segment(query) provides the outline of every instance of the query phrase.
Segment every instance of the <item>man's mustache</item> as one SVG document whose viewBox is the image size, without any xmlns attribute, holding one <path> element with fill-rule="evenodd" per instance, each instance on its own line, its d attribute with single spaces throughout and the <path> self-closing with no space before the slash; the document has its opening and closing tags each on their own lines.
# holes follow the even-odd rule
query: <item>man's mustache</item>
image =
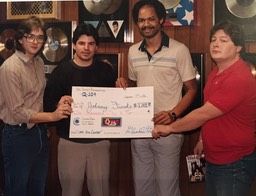
<svg viewBox="0 0 256 196">
<path fill-rule="evenodd" d="M 140 29 L 143 31 L 147 29 L 154 29 L 154 27 L 151 27 L 145 26 Z"/>
</svg>

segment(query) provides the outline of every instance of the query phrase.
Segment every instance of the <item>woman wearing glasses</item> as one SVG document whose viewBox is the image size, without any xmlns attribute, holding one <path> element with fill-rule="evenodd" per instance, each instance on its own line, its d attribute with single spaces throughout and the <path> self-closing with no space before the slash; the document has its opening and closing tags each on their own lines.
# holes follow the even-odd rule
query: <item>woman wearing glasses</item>
<svg viewBox="0 0 256 196">
<path fill-rule="evenodd" d="M 56 121 L 68 117 L 72 111 L 70 106 L 72 99 L 68 95 L 61 98 L 55 111 L 50 113 L 43 112 L 43 96 L 46 83 L 44 71 L 44 65 L 43 61 L 38 55 L 42 49 L 45 41 L 45 23 L 39 18 L 33 16 L 20 23 L 15 38 L 16 49 L 15 53 L 4 62 L 0 69 L 0 118 L 4 121 L 5 125 L 3 130 L 2 149 L 4 161 L 5 183 L 5 196 L 44 196 L 44 191 L 48 168 L 48 161 L 49 149 L 47 133 L 47 127 L 42 123 Z"/>
</svg>

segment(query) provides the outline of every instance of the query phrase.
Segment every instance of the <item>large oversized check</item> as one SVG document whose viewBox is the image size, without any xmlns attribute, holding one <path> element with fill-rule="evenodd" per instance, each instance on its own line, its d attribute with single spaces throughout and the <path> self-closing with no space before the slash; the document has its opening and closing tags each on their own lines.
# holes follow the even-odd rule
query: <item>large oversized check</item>
<svg viewBox="0 0 256 196">
<path fill-rule="evenodd" d="M 138 87 L 122 89 L 123 88 L 107 88 L 74 86 L 72 89 L 72 97 L 74 101 L 72 105 L 73 113 L 71 114 L 70 129 L 70 137 L 73 138 L 138 138 L 151 137 L 151 132 L 154 126 L 152 120 L 154 112 L 153 110 L 154 106 L 153 97 L 153 87 Z"/>
</svg>

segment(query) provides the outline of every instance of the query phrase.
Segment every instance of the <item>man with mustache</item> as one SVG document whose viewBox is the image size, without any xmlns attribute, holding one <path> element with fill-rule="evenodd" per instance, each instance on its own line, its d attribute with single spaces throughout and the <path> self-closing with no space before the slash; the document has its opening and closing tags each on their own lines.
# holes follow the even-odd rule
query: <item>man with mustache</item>
<svg viewBox="0 0 256 196">
<path fill-rule="evenodd" d="M 130 47 L 128 55 L 128 71 L 129 83 L 123 78 L 119 78 L 116 82 L 116 86 L 125 88 L 129 86 L 154 86 L 154 114 L 153 120 L 155 125 L 166 125 L 175 121 L 188 107 L 193 101 L 197 90 L 194 70 L 189 50 L 185 45 L 173 39 L 169 38 L 167 34 L 162 31 L 162 26 L 165 20 L 166 11 L 162 3 L 157 0 L 141 0 L 136 3 L 133 8 L 133 19 L 137 26 L 140 33 L 144 38 L 144 40 Z M 179 168 L 180 152 L 183 142 L 183 134 L 175 134 L 155 140 L 153 139 L 133 139 L 131 143 L 133 162 L 133 168 L 135 195 L 138 196 L 180 196 L 179 183 Z M 182 89 L 185 85 L 185 94 L 182 98 Z"/>
</svg>

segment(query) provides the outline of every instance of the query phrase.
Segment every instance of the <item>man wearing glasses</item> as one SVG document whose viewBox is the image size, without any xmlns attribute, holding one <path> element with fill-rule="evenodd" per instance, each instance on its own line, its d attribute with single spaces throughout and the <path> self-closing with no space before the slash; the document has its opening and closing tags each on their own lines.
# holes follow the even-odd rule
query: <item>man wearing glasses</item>
<svg viewBox="0 0 256 196">
<path fill-rule="evenodd" d="M 60 100 L 54 112 L 43 112 L 43 97 L 46 81 L 44 71 L 44 61 L 38 56 L 45 41 L 45 23 L 39 18 L 33 16 L 20 23 L 15 38 L 16 52 L 6 60 L 0 68 L 0 118 L 4 123 L 2 140 L 4 164 L 5 182 L 5 196 L 44 196 L 45 184 L 48 171 L 48 163 L 49 149 L 47 133 L 47 127 L 42 123 L 56 121 L 68 117 L 72 111 L 70 106 L 72 99 L 70 96 L 63 96 Z"/>
</svg>

